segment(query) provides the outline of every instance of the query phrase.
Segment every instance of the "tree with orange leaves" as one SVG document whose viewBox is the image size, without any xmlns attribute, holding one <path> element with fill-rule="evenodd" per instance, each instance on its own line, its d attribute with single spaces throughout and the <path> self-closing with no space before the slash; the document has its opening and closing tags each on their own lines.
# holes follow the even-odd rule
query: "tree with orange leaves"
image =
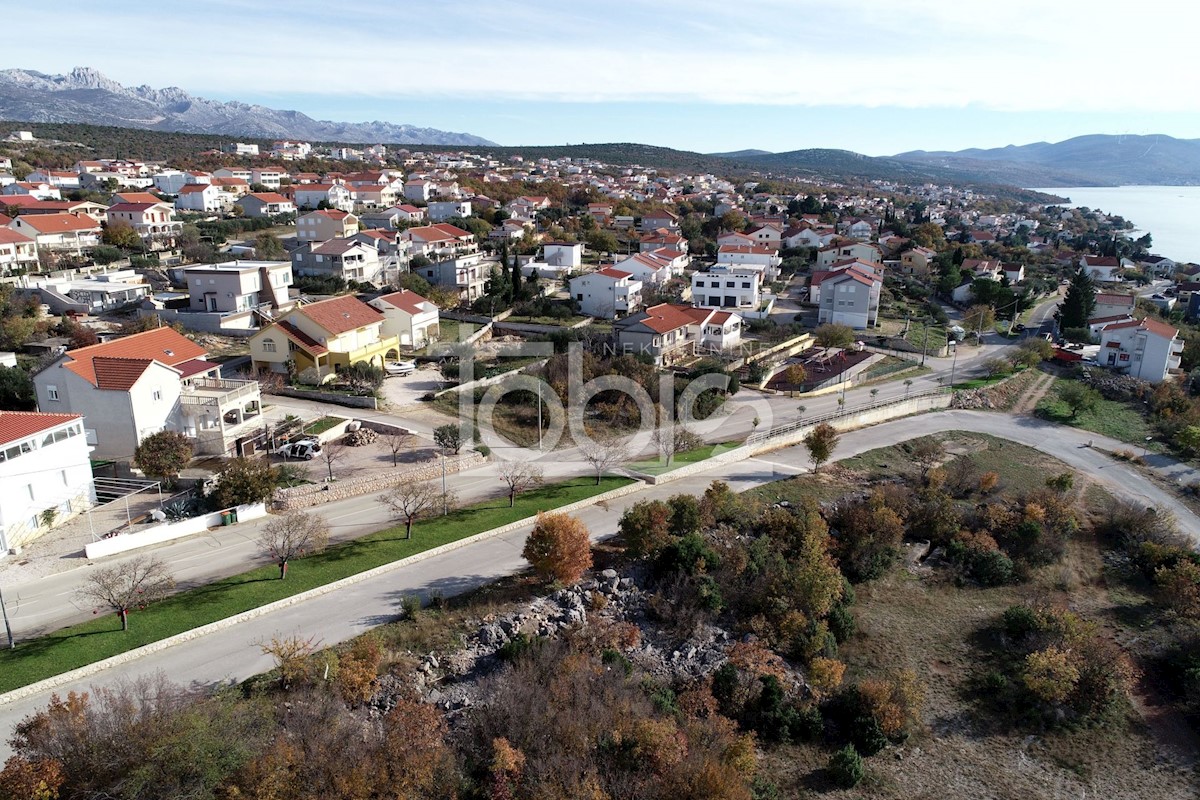
<svg viewBox="0 0 1200 800">
<path fill-rule="evenodd" d="M 563 584 L 572 584 L 577 582 L 585 571 L 592 566 L 592 559 L 589 531 L 582 521 L 567 514 L 542 512 L 538 514 L 536 526 L 526 541 L 522 554 L 542 576 Z"/>
</svg>

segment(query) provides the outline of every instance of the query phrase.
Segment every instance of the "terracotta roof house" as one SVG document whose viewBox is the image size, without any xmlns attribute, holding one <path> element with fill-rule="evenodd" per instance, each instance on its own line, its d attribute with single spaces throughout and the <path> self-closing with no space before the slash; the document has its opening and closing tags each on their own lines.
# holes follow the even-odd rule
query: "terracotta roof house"
<svg viewBox="0 0 1200 800">
<path fill-rule="evenodd" d="M 208 361 L 205 349 L 168 326 L 69 351 L 33 376 L 38 406 L 42 411 L 80 413 L 86 416 L 88 441 L 95 445 L 97 458 L 130 459 L 143 438 L 164 429 L 179 431 L 195 441 L 198 452 L 219 455 L 239 452 L 234 439 L 247 429 L 241 425 L 259 414 L 261 406 L 258 382 L 222 379 L 219 364 Z"/>
<path fill-rule="evenodd" d="M 381 311 L 347 294 L 296 308 L 281 316 L 276 323 L 261 329 L 250 338 L 251 357 L 254 369 L 295 375 L 306 383 L 319 384 L 332 380 L 336 373 L 356 363 L 368 363 L 383 367 L 384 361 L 398 359 L 400 350 L 399 336 L 383 334 L 385 316 Z"/>
</svg>

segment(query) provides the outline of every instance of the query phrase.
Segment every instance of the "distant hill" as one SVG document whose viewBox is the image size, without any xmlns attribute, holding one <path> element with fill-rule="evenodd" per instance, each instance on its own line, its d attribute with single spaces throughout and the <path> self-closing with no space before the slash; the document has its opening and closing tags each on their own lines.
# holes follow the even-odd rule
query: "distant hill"
<svg viewBox="0 0 1200 800">
<path fill-rule="evenodd" d="M 719 158 L 726 158 L 735 159 L 748 158 L 758 156 L 772 155 L 771 151 L 760 150 L 756 149 L 743 149 L 745 150 L 717 153 L 712 153 L 707 155 Z"/>
<path fill-rule="evenodd" d="M 126 87 L 89 68 L 80 67 L 65 75 L 48 75 L 30 70 L 10 69 L 0 71 L 0 119 L 30 122 L 80 123 L 162 131 L 219 134 L 230 136 L 334 142 L 457 145 L 490 145 L 490 141 L 474 135 L 384 122 L 348 123 L 316 120 L 300 112 L 234 102 L 223 103 L 196 97 L 178 88 Z"/>
<path fill-rule="evenodd" d="M 1087 135 L 1055 143 L 1040 142 L 1026 145 L 989 149 L 971 149 L 954 152 L 913 151 L 895 155 L 895 159 L 928 167 L 962 170 L 993 181 L 1029 186 L 1152 185 L 1200 185 L 1200 139 L 1186 140 L 1163 135 Z"/>
</svg>

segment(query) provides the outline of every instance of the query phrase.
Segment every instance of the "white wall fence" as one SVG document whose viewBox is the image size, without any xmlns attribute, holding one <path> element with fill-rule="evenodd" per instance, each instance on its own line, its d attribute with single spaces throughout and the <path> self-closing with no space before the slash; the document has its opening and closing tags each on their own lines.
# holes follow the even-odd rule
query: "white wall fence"
<svg viewBox="0 0 1200 800">
<path fill-rule="evenodd" d="M 238 523 L 259 519 L 267 515 L 265 503 L 248 504 L 176 522 L 164 523 L 146 528 L 140 531 L 122 534 L 90 543 L 85 546 L 85 554 L 88 559 L 102 558 L 135 549 L 170 541 L 231 523 L 229 515 Z"/>
</svg>

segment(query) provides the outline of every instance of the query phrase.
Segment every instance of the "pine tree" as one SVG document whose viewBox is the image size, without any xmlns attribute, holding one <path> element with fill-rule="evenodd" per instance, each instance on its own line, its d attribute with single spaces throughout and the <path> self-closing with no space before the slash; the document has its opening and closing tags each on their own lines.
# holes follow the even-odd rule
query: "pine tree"
<svg viewBox="0 0 1200 800">
<path fill-rule="evenodd" d="M 514 256 L 512 267 L 511 280 L 513 299 L 519 299 L 522 291 L 522 277 L 519 265 L 519 259 Z"/>
<path fill-rule="evenodd" d="M 1070 285 L 1056 315 L 1060 331 L 1085 328 L 1095 309 L 1096 301 L 1096 291 L 1093 281 L 1085 268 L 1080 267 L 1072 278 Z"/>
</svg>

